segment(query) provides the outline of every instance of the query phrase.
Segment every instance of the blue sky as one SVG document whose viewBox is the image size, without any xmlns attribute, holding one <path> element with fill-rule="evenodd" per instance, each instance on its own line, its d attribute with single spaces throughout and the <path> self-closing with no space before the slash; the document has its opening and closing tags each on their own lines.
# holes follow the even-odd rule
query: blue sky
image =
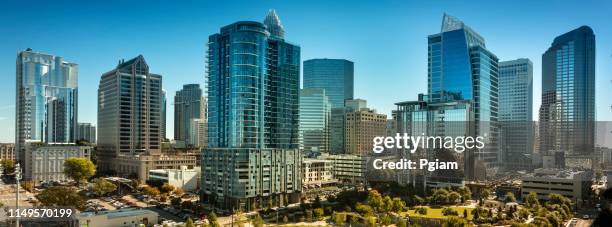
<svg viewBox="0 0 612 227">
<path fill-rule="evenodd" d="M 446 12 L 462 20 L 485 38 L 487 47 L 503 61 L 524 57 L 531 59 L 534 64 L 534 117 L 540 104 L 541 56 L 556 36 L 583 25 L 590 25 L 596 34 L 597 50 L 596 81 L 597 120 L 612 120 L 611 106 L 612 100 L 612 2 L 607 1 L 361 1 L 112 1 L 19 1 L 3 2 L 0 12 L 0 74 L 4 80 L 0 84 L 0 142 L 14 142 L 15 84 L 15 61 L 17 52 L 27 48 L 64 57 L 68 61 L 79 63 L 79 121 L 96 123 L 97 88 L 101 74 L 114 68 L 120 58 L 128 59 L 143 53 L 153 73 L 162 74 L 169 101 L 184 83 L 204 83 L 205 54 L 207 38 L 222 26 L 241 20 L 262 21 L 268 9 L 275 8 L 286 30 L 286 39 L 302 47 L 302 60 L 314 58 L 345 58 L 355 62 L 355 97 L 367 99 L 369 106 L 389 115 L 396 101 L 415 100 L 417 94 L 426 92 L 427 35 L 439 32 L 443 13 Z M 169 104 L 168 119 L 168 138 L 173 136 L 173 107 Z"/>
</svg>

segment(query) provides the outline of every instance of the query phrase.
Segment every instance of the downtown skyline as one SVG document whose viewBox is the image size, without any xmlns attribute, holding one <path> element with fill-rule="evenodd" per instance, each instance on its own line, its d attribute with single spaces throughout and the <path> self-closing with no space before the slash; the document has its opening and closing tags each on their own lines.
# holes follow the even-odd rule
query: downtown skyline
<svg viewBox="0 0 612 227">
<path fill-rule="evenodd" d="M 1 26 L 5 34 L 22 34 L 0 39 L 4 45 L 0 49 L 0 73 L 7 75 L 8 81 L 0 86 L 6 99 L 0 100 L 0 126 L 8 130 L 0 131 L 0 142 L 14 142 L 15 89 L 14 52 L 32 47 L 35 51 L 64 57 L 67 61 L 79 64 L 79 122 L 87 122 L 96 124 L 96 89 L 100 74 L 116 64 L 117 59 L 144 54 L 152 67 L 151 71 L 164 75 L 164 88 L 168 94 L 173 94 L 185 84 L 192 83 L 204 84 L 206 42 L 207 34 L 211 34 L 222 24 L 244 19 L 260 20 L 261 12 L 271 8 L 275 8 L 287 29 L 288 40 L 300 45 L 302 50 L 301 60 L 316 58 L 343 58 L 355 62 L 355 97 L 368 100 L 369 106 L 388 116 L 395 107 L 394 102 L 411 99 L 419 93 L 427 93 L 427 48 L 427 35 L 436 33 L 440 23 L 439 18 L 445 12 L 461 19 L 486 38 L 487 46 L 503 61 L 519 58 L 528 58 L 533 61 L 534 68 L 533 115 L 535 120 L 540 103 L 541 85 L 541 57 L 553 38 L 582 25 L 589 25 L 594 29 L 598 44 L 596 72 L 596 98 L 597 120 L 612 120 L 608 97 L 612 96 L 610 77 L 612 69 L 611 47 L 612 31 L 604 23 L 612 18 L 604 14 L 607 7 L 597 7 L 601 12 L 592 14 L 580 13 L 569 15 L 576 20 L 565 20 L 566 17 L 540 18 L 545 11 L 536 4 L 522 15 L 520 11 L 509 13 L 539 20 L 526 24 L 525 20 L 485 12 L 471 13 L 466 9 L 450 3 L 446 6 L 428 6 L 416 15 L 424 16 L 417 21 L 409 5 L 382 3 L 372 9 L 370 21 L 371 32 L 364 33 L 359 23 L 368 20 L 352 14 L 364 13 L 364 9 L 338 13 L 338 20 L 323 22 L 300 11 L 300 3 L 261 4 L 251 9 L 245 7 L 222 16 L 207 15 L 206 3 L 192 9 L 208 21 L 189 16 L 193 21 L 175 21 L 185 18 L 184 8 L 166 17 L 158 18 L 151 24 L 145 24 L 144 33 L 150 36 L 140 36 L 136 33 L 127 32 L 125 38 L 101 33 L 126 32 L 126 28 L 116 27 L 121 20 L 93 20 L 91 26 L 87 25 L 88 18 L 74 25 L 74 36 L 54 34 L 48 23 L 68 20 L 73 16 L 52 17 L 37 24 L 35 20 L 26 19 L 10 26 L 5 24 Z M 309 6 L 307 12 L 331 15 L 340 3 L 332 3 L 327 10 Z M 173 138 L 173 107 L 168 105 L 167 138 Z M 144 17 L 151 19 L 153 14 L 164 12 L 159 4 L 153 4 L 148 9 L 151 14 Z M 50 41 L 31 34 L 35 31 L 55 37 Z M 20 11 L 16 7 L 13 12 L 3 13 L 2 23 L 11 23 L 7 16 Z M 329 35 L 322 37 L 307 33 L 320 28 Z M 123 42 L 129 43 L 128 47 L 112 47 Z M 95 10 L 92 17 L 106 15 Z M 19 5 L 8 4 L 7 12 Z M 354 8 L 368 8 L 364 5 L 357 4 Z M 93 32 L 91 39 L 84 33 Z M 79 6 L 86 9 L 94 6 Z M 57 29 L 66 29 L 63 24 Z M 156 33 L 161 37 L 150 37 Z M 173 22 L 180 25 L 173 28 Z M 116 14 L 126 14 L 122 10 Z M 390 15 L 380 15 L 386 11 Z M 496 22 L 500 25 L 491 25 Z"/>
</svg>

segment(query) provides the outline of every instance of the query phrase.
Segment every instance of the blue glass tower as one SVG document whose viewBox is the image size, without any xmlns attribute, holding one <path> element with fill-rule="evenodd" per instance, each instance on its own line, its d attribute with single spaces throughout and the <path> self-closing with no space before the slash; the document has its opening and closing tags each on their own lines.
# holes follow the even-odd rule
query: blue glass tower
<svg viewBox="0 0 612 227">
<path fill-rule="evenodd" d="M 590 155 L 594 152 L 595 118 L 595 36 L 592 29 L 587 26 L 582 26 L 555 38 L 551 46 L 542 56 L 542 104 L 540 108 L 540 150 L 542 154 L 564 158 L 557 158 L 555 165 L 561 166 L 578 164 L 571 160 L 579 161 L 583 157 Z"/>
<path fill-rule="evenodd" d="M 18 157 L 22 162 L 25 158 L 25 141 L 36 141 L 46 143 L 75 143 L 77 126 L 78 87 L 78 64 L 67 62 L 61 57 L 47 54 L 34 52 L 30 49 L 18 53 L 16 64 L 16 130 L 15 140 Z"/>
<path fill-rule="evenodd" d="M 208 50 L 208 148 L 203 150 L 202 161 L 202 197 L 204 202 L 216 204 L 225 209 L 239 208 L 244 210 L 270 203 L 279 206 L 289 201 L 298 201 L 301 190 L 301 162 L 302 156 L 298 148 L 299 144 L 299 97 L 300 47 L 285 41 L 279 19 L 273 10 L 269 12 L 265 24 L 251 21 L 240 21 L 221 28 L 220 32 L 209 37 Z"/>
<path fill-rule="evenodd" d="M 345 100 L 350 100 L 354 98 L 354 63 L 344 59 L 312 59 L 304 61 L 304 88 L 319 88 L 324 89 L 330 101 L 332 108 L 343 108 Z"/>
<path fill-rule="evenodd" d="M 189 137 L 193 130 L 198 130 L 192 128 L 192 119 L 201 119 L 204 115 L 203 104 L 202 91 L 200 88 L 199 84 L 185 84 L 181 90 L 177 91 L 174 100 L 174 138 L 175 140 L 184 142 L 186 147 L 193 147 L 198 142 L 193 140 Z"/>
<path fill-rule="evenodd" d="M 485 136 L 486 149 L 475 151 L 474 156 L 476 160 L 481 161 L 489 168 L 496 167 L 499 153 L 498 148 L 498 135 L 499 131 L 498 120 L 498 58 L 486 48 L 484 38 L 462 22 L 451 16 L 444 14 L 441 32 L 428 37 L 428 81 L 429 103 L 433 103 L 460 100 L 471 101 L 470 110 L 474 113 L 473 123 L 475 128 L 474 133 L 478 136 Z"/>
</svg>

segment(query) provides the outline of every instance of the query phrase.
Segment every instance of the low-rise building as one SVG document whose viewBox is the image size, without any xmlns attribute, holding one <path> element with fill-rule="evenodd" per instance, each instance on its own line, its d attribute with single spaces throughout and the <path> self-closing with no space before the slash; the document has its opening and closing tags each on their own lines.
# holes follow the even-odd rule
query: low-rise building
<svg viewBox="0 0 612 227">
<path fill-rule="evenodd" d="M 153 211 L 144 209 L 119 209 L 119 210 L 96 212 L 85 212 L 77 214 L 75 218 L 78 223 L 78 226 L 95 227 L 134 227 L 142 225 L 147 226 L 152 226 L 158 223 L 159 214 Z"/>
<path fill-rule="evenodd" d="M 359 183 L 365 183 L 365 178 L 366 166 L 367 158 L 362 156 L 346 154 L 333 155 L 329 155 L 325 154 L 318 157 L 320 159 L 332 161 L 331 162 L 334 168 L 333 169 L 333 177 L 341 182 L 348 183 L 358 184 Z"/>
<path fill-rule="evenodd" d="M 158 169 L 179 169 L 183 166 L 187 166 L 188 169 L 193 169 L 196 165 L 196 157 L 191 155 L 175 155 L 145 155 L 123 156 L 118 156 L 115 160 L 116 171 L 119 176 L 130 177 L 136 176 L 141 182 L 148 180 L 149 170 Z"/>
<path fill-rule="evenodd" d="M 13 143 L 0 143 L 0 160 L 15 160 L 15 144 Z"/>
<path fill-rule="evenodd" d="M 201 174 L 200 173 L 201 168 L 192 168 L 190 169 L 185 166 L 180 166 L 180 169 L 157 169 L 149 170 L 149 174 L 148 179 L 151 181 L 159 181 L 163 183 L 167 183 L 177 188 L 181 188 L 185 191 L 196 191 L 198 188 Z"/>
<path fill-rule="evenodd" d="M 521 179 L 522 181 L 521 189 L 522 197 L 526 197 L 531 192 L 535 192 L 540 200 L 547 200 L 549 194 L 554 193 L 560 194 L 568 198 L 579 206 L 586 197 L 592 184 L 592 179 L 593 175 L 592 171 L 576 171 L 560 169 L 542 169 L 535 169 L 533 174 L 524 175 Z"/>
<path fill-rule="evenodd" d="M 64 164 L 65 160 L 72 157 L 83 158 L 90 158 L 92 147 L 90 146 L 79 146 L 72 144 L 54 144 L 32 143 L 26 143 L 24 167 L 24 180 L 31 180 L 35 183 L 54 181 L 64 181 L 69 180 L 64 173 Z"/>
<path fill-rule="evenodd" d="M 328 160 L 318 159 L 304 159 L 302 163 L 302 183 L 303 187 L 308 188 L 319 187 L 332 185 L 338 182 L 333 176 L 333 165 L 332 161 Z"/>
</svg>

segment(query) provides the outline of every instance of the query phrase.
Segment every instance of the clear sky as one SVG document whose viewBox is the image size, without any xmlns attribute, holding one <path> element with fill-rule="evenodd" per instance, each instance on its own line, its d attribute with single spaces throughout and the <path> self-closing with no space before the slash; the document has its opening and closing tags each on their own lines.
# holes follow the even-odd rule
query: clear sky
<svg viewBox="0 0 612 227">
<path fill-rule="evenodd" d="M 462 20 L 485 38 L 487 47 L 502 60 L 529 58 L 534 62 L 534 120 L 540 104 L 541 78 L 541 56 L 556 36 L 583 25 L 590 25 L 595 32 L 597 45 L 596 70 L 597 120 L 611 120 L 612 86 L 612 1 L 446 1 L 438 0 L 422 1 L 335 1 L 331 0 L 315 1 L 121 1 L 107 1 L 17 1 L 3 2 L 0 11 L 0 95 L 0 142 L 14 142 L 15 87 L 15 63 L 17 51 L 29 48 L 46 53 L 62 56 L 68 61 L 79 63 L 79 122 L 90 122 L 96 124 L 97 88 L 101 74 L 114 68 L 120 58 L 130 59 L 142 53 L 149 64 L 151 72 L 163 75 L 163 86 L 168 91 L 169 104 L 177 90 L 185 83 L 204 83 L 205 53 L 208 36 L 219 31 L 219 27 L 241 20 L 263 21 L 268 9 L 275 8 L 285 28 L 287 40 L 302 47 L 301 60 L 315 58 L 344 58 L 355 62 L 355 97 L 367 99 L 369 106 L 389 115 L 396 101 L 416 100 L 418 93 L 426 93 L 427 79 L 427 36 L 440 32 L 442 14 L 446 12 Z M 168 137 L 173 138 L 173 105 L 168 105 Z"/>
</svg>

